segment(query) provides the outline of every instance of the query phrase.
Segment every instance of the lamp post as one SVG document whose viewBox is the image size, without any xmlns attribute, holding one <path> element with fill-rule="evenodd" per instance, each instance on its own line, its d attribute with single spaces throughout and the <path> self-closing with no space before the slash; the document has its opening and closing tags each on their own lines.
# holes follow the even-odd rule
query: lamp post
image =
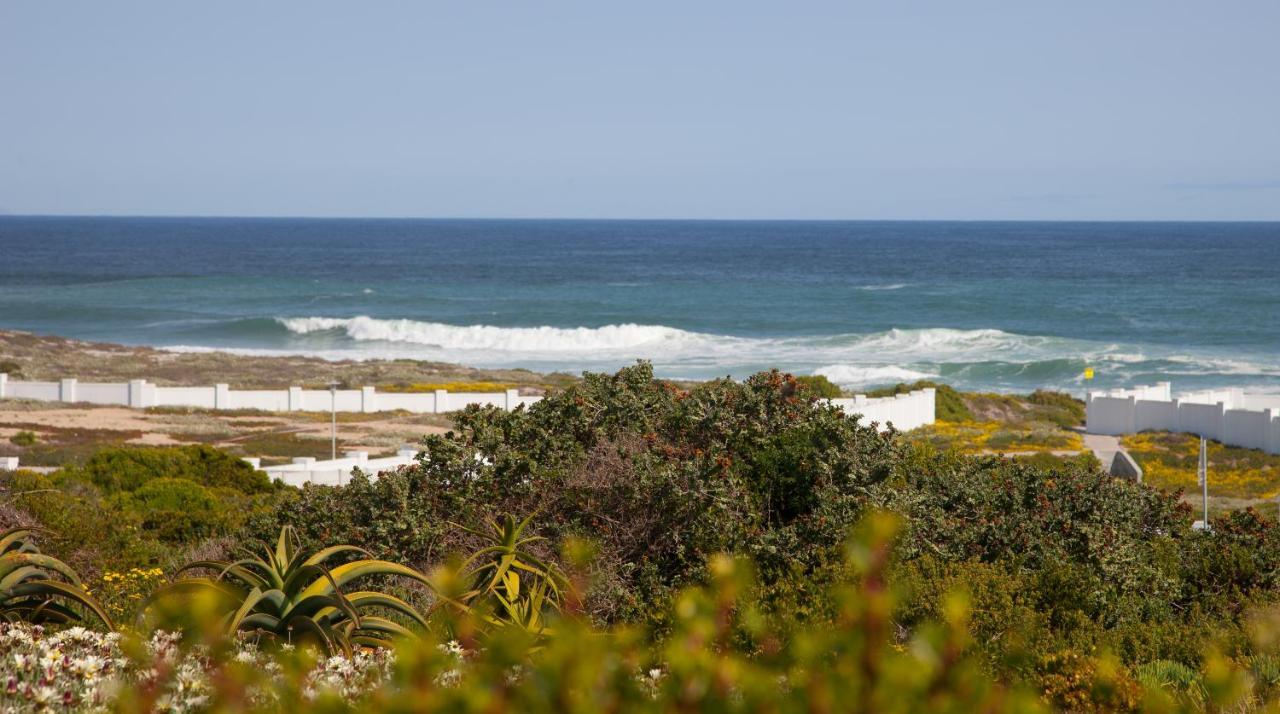
<svg viewBox="0 0 1280 714">
<path fill-rule="evenodd" d="M 339 385 L 338 381 L 330 381 L 328 385 L 331 395 L 331 460 L 336 460 L 336 441 L 337 437 L 336 422 L 336 391 Z"/>
</svg>

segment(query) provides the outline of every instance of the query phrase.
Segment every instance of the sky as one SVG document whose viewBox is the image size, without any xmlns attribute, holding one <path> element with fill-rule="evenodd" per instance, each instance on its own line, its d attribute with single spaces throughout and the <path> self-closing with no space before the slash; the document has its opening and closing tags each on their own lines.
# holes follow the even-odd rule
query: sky
<svg viewBox="0 0 1280 714">
<path fill-rule="evenodd" d="M 836 219 L 1280 220 L 1280 2 L 1220 0 L 773 2 L 701 0 L 633 2 L 340 1 L 186 2 L 0 0 L 0 213 L 17 214 Z"/>
</svg>

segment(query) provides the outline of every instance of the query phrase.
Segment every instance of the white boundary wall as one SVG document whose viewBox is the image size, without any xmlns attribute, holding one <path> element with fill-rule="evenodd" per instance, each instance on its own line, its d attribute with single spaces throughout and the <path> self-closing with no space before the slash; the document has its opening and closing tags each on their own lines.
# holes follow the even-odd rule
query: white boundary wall
<svg viewBox="0 0 1280 714">
<path fill-rule="evenodd" d="M 248 457 L 245 461 L 265 472 L 271 478 L 291 486 L 300 487 L 306 484 L 337 486 L 344 485 L 350 482 L 353 470 L 357 468 L 366 473 L 374 475 L 408 465 L 413 463 L 418 452 L 416 448 L 406 447 L 399 450 L 395 456 L 370 460 L 366 451 L 347 452 L 340 459 L 319 461 L 311 457 L 295 458 L 291 464 L 264 467 L 260 467 L 260 459 Z"/>
<path fill-rule="evenodd" d="M 1087 399 L 1087 432 L 1097 434 L 1120 435 L 1152 430 L 1192 433 L 1230 445 L 1258 449 L 1274 454 L 1280 454 L 1280 395 L 1248 395 L 1238 388 L 1187 393 L 1173 398 L 1169 382 L 1161 382 L 1156 385 L 1103 392 L 1089 392 Z"/>
<path fill-rule="evenodd" d="M 6 374 L 0 373 L 0 400 L 6 398 L 75 403 L 88 403 L 134 407 L 173 406 L 213 409 L 254 409 L 266 411 L 312 411 L 371 412 L 403 410 L 415 413 L 442 413 L 460 410 L 472 404 L 486 404 L 509 410 L 538 402 L 542 397 L 520 395 L 516 389 L 491 393 L 437 391 L 429 393 L 378 393 L 374 387 L 338 390 L 307 390 L 300 387 L 291 387 L 285 390 L 232 390 L 225 384 L 203 387 L 161 387 L 142 380 L 120 383 L 81 383 L 74 379 L 64 379 L 58 382 L 31 382 L 10 380 Z"/>
<path fill-rule="evenodd" d="M 935 422 L 936 408 L 936 390 L 932 388 L 925 388 L 913 392 L 880 398 L 869 398 L 864 395 L 856 395 L 852 398 L 831 399 L 830 403 L 841 408 L 847 415 L 861 414 L 865 422 L 877 422 L 881 431 L 886 431 L 890 422 L 899 431 L 909 431 Z"/>
</svg>

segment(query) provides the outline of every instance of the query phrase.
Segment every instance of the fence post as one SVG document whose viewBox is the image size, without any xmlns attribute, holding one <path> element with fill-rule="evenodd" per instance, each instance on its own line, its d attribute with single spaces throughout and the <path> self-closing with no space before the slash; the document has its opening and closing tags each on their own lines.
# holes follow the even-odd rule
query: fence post
<svg viewBox="0 0 1280 714">
<path fill-rule="evenodd" d="M 506 411 L 512 411 L 519 404 L 519 394 L 517 389 L 507 389 L 505 393 L 505 407 Z"/>
<path fill-rule="evenodd" d="M 361 389 L 361 409 L 363 413 L 369 413 L 377 411 L 377 396 L 375 387 L 371 386 L 363 386 Z"/>
<path fill-rule="evenodd" d="M 1220 441 L 1226 443 L 1226 412 L 1227 408 L 1225 402 L 1217 402 L 1218 412 L 1217 436 L 1210 438 L 1215 438 Z"/>
<path fill-rule="evenodd" d="M 59 397 L 59 401 L 64 402 L 76 402 L 77 383 L 77 379 L 73 378 L 68 378 L 60 380 Z"/>
<path fill-rule="evenodd" d="M 5 398 L 6 394 L 6 389 L 8 377 L 7 373 L 0 373 L 0 399 Z"/>
<path fill-rule="evenodd" d="M 302 393 L 303 391 L 301 387 L 289 387 L 288 392 L 288 411 L 297 411 L 302 409 Z"/>
<path fill-rule="evenodd" d="M 128 406 L 132 408 L 141 408 L 146 406 L 143 402 L 145 380 L 130 380 L 128 388 Z"/>
<path fill-rule="evenodd" d="M 230 401 L 230 394 L 229 385 L 224 383 L 215 384 L 214 399 L 214 409 L 222 410 L 231 408 Z"/>
<path fill-rule="evenodd" d="M 447 412 L 447 404 L 448 392 L 445 390 L 434 390 L 435 397 L 434 412 L 438 414 Z"/>
</svg>

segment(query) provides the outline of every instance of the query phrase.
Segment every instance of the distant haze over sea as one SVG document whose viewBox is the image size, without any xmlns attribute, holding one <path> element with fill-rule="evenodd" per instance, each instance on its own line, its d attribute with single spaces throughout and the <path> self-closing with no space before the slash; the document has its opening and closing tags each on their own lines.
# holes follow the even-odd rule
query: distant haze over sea
<svg viewBox="0 0 1280 714">
<path fill-rule="evenodd" d="M 311 354 L 334 358 L 400 357 L 548 371 L 613 370 L 638 358 L 651 359 L 660 375 L 679 378 L 740 377 L 770 367 L 826 377 L 853 389 L 928 378 L 970 389 L 1021 391 L 1044 387 L 1081 391 L 1084 367 L 1095 367 L 1097 388 L 1171 379 L 1176 390 L 1231 385 L 1280 392 L 1280 223 L 1091 223 L 438 220 L 0 217 L 0 328 L 168 348 Z"/>
</svg>

